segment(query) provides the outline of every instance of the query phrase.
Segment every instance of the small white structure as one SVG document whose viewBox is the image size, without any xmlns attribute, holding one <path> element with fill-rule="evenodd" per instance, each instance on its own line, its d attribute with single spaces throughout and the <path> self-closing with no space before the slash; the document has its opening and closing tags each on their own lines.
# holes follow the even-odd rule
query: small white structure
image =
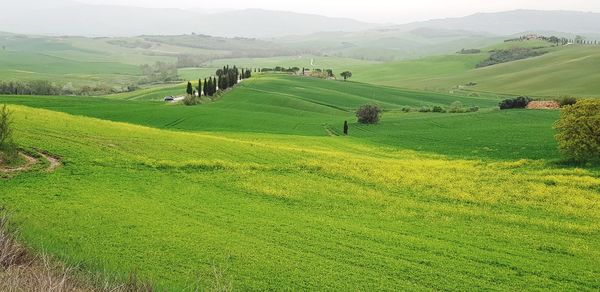
<svg viewBox="0 0 600 292">
<path fill-rule="evenodd" d="M 173 103 L 181 101 L 185 99 L 185 96 L 180 96 L 176 97 L 172 96 L 168 96 L 166 97 L 162 100 L 169 103 Z"/>
</svg>

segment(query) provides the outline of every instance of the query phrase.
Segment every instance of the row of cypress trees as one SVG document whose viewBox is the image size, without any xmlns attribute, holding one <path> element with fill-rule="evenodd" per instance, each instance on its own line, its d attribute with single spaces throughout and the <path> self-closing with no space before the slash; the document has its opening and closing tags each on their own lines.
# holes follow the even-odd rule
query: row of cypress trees
<svg viewBox="0 0 600 292">
<path fill-rule="evenodd" d="M 252 70 L 248 69 L 240 69 L 236 66 L 230 67 L 228 65 L 223 67 L 223 69 L 218 69 L 215 73 L 216 77 L 209 77 L 204 79 L 204 83 L 200 78 L 198 81 L 197 91 L 194 90 L 192 83 L 188 82 L 186 91 L 188 95 L 193 95 L 197 92 L 199 96 L 213 96 L 220 90 L 225 90 L 234 86 L 241 80 L 250 78 L 252 75 Z"/>
</svg>

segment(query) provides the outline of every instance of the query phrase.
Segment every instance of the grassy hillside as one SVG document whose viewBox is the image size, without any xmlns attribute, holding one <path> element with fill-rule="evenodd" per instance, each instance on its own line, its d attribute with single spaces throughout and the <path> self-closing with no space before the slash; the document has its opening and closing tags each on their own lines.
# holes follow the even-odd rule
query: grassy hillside
<svg viewBox="0 0 600 292">
<path fill-rule="evenodd" d="M 196 283 L 206 288 L 216 285 L 212 272 L 217 269 L 236 290 L 284 289 L 383 290 L 420 289 L 522 289 L 591 290 L 599 288 L 597 259 L 600 255 L 598 198 L 599 174 L 583 169 L 557 168 L 542 161 L 523 160 L 487 163 L 377 146 L 361 138 L 204 132 L 192 133 L 166 131 L 12 105 L 16 119 L 16 139 L 23 147 L 43 149 L 63 158 L 65 166 L 53 174 L 32 172 L 1 182 L 0 204 L 7 207 L 22 230 L 22 238 L 34 248 L 42 248 L 72 263 L 79 263 L 89 269 L 126 274 L 133 270 L 164 287 L 180 290 Z"/>
<path fill-rule="evenodd" d="M 0 101 L 42 108 L 69 113 L 160 128 L 184 131 L 208 131 L 244 133 L 267 133 L 316 136 L 336 135 L 341 133 L 344 119 L 353 123 L 350 130 L 352 136 L 364 138 L 373 143 L 387 147 L 409 149 L 454 156 L 499 159 L 539 158 L 554 159 L 558 158 L 553 136 L 552 123 L 559 117 L 557 112 L 510 111 L 502 112 L 495 110 L 499 100 L 491 97 L 469 97 L 375 86 L 352 82 L 330 81 L 281 75 L 261 75 L 245 82 L 216 102 L 194 107 L 172 105 L 147 100 L 161 100 L 164 90 L 145 92 L 141 95 L 131 94 L 114 96 L 110 99 L 98 98 L 56 97 L 0 97 Z M 419 107 L 436 105 L 447 106 L 456 101 L 461 101 L 464 105 L 481 107 L 481 112 L 465 114 L 404 113 L 399 110 L 406 106 Z M 381 124 L 376 127 L 355 124 L 354 110 L 365 103 L 378 103 L 385 111 Z M 178 88 L 165 88 L 165 90 L 185 90 L 183 85 Z"/>
<path fill-rule="evenodd" d="M 342 57 L 386 62 L 411 59 L 434 55 L 453 53 L 464 48 L 479 48 L 491 45 L 504 39 L 497 35 L 461 30 L 454 30 L 419 28 L 405 29 L 389 27 L 359 32 L 326 32 L 300 36 L 290 36 L 276 39 L 277 42 L 289 45 L 295 48 L 317 51 L 330 56 Z"/>
<path fill-rule="evenodd" d="M 269 57 L 275 55 L 296 55 L 295 51 L 284 48 L 268 42 L 253 39 L 237 38 L 231 39 L 197 35 L 163 36 L 148 36 L 124 38 L 47 37 L 46 37 L 8 34 L 0 36 L 0 80 L 46 80 L 59 84 L 89 85 L 106 84 L 113 86 L 135 83 L 143 77 L 140 65 L 159 62 L 173 63 L 181 67 L 191 67 L 205 64 L 211 60 L 236 57 Z M 197 72 L 202 74 L 182 74 L 184 78 L 195 79 L 214 73 L 213 68 L 207 71 Z"/>
<path fill-rule="evenodd" d="M 600 64 L 600 47 L 594 46 L 570 46 L 558 48 L 548 48 L 549 53 L 538 57 L 475 69 L 475 65 L 487 57 L 487 53 L 468 55 L 454 55 L 435 57 L 430 57 L 418 60 L 368 66 L 355 68 L 355 80 L 393 86 L 442 91 L 448 91 L 474 81 L 477 85 L 466 89 L 477 91 L 513 95 L 528 95 L 556 97 L 562 95 L 587 96 L 599 96 L 600 86 L 597 81 L 600 76 L 595 68 Z M 506 48 L 507 44 L 492 48 Z M 525 42 L 525 47 L 534 44 Z"/>
</svg>

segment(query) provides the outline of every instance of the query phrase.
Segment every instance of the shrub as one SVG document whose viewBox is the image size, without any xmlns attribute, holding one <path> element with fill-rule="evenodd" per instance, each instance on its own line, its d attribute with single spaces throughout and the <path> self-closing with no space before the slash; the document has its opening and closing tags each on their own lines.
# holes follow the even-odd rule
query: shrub
<svg viewBox="0 0 600 292">
<path fill-rule="evenodd" d="M 432 112 L 439 113 L 445 113 L 446 111 L 440 106 L 435 106 L 432 108 Z"/>
<path fill-rule="evenodd" d="M 412 111 L 412 108 L 407 106 L 403 107 L 401 110 L 403 111 L 401 112 L 405 112 L 407 113 Z"/>
<path fill-rule="evenodd" d="M 448 112 L 453 113 L 462 113 L 464 112 L 463 105 L 460 101 L 454 101 L 450 106 Z"/>
<path fill-rule="evenodd" d="M 590 99 L 588 100 L 582 100 L 573 105 L 567 106 L 562 110 L 560 120 L 555 124 L 555 128 L 558 132 L 556 137 L 560 150 L 567 156 L 578 161 L 600 160 L 600 100 Z"/>
<path fill-rule="evenodd" d="M 503 100 L 499 105 L 501 110 L 511 109 L 520 108 L 526 108 L 527 106 L 532 100 L 530 97 L 525 96 L 521 96 L 515 98 Z"/>
<path fill-rule="evenodd" d="M 467 109 L 469 110 L 466 111 L 471 112 L 478 112 L 480 108 L 478 106 L 474 106 Z"/>
<path fill-rule="evenodd" d="M 3 105 L 0 109 L 0 146 L 4 145 L 10 142 L 12 135 L 12 126 L 11 113 L 6 105 Z"/>
<path fill-rule="evenodd" d="M 568 97 L 562 97 L 556 101 L 560 104 L 560 106 L 561 108 L 569 105 L 573 105 L 577 103 L 577 99 L 573 97 Z"/>
<path fill-rule="evenodd" d="M 357 110 L 356 115 L 358 119 L 358 122 L 365 124 L 375 124 L 379 122 L 382 111 L 377 105 L 363 105 Z"/>
<path fill-rule="evenodd" d="M 11 113 L 6 105 L 3 105 L 0 109 L 0 163 L 10 164 L 18 159 L 18 153 L 17 149 L 12 141 L 12 126 Z"/>
<path fill-rule="evenodd" d="M 433 110 L 430 107 L 426 106 L 422 106 L 418 111 L 422 113 L 424 113 L 431 112 Z"/>
<path fill-rule="evenodd" d="M 465 49 L 463 48 L 462 50 L 457 53 L 464 54 L 477 54 L 481 53 L 481 50 L 479 49 Z"/>
<path fill-rule="evenodd" d="M 200 103 L 200 101 L 198 97 L 192 94 L 187 96 L 183 99 L 183 103 L 187 106 L 191 106 L 196 105 Z"/>
</svg>

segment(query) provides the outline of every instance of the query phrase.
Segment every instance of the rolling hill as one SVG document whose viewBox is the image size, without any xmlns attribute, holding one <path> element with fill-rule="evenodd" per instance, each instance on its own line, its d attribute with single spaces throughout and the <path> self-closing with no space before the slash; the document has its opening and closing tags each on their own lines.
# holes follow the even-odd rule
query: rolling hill
<svg viewBox="0 0 600 292">
<path fill-rule="evenodd" d="M 411 59 L 427 56 L 452 53 L 465 48 L 475 48 L 486 47 L 502 41 L 505 37 L 487 33 L 458 30 L 419 28 L 409 30 L 388 27 L 358 32 L 324 32 L 302 36 L 291 36 L 276 38 L 275 42 L 286 44 L 292 47 L 307 50 L 317 51 L 324 55 L 378 61 L 389 61 Z"/>
<path fill-rule="evenodd" d="M 595 97 L 599 96 L 600 88 L 597 81 L 600 76 L 595 68 L 600 64 L 600 46 L 566 46 L 564 47 L 544 48 L 548 53 L 538 57 L 495 65 L 483 68 L 474 68 L 477 64 L 490 55 L 485 51 L 480 54 L 462 55 L 458 54 L 423 58 L 423 59 L 367 66 L 355 68 L 355 80 L 393 86 L 440 91 L 455 90 L 459 87 L 466 90 L 491 93 L 503 95 L 530 95 L 548 97 L 558 97 L 564 95 L 570 95 L 582 97 L 591 96 Z M 520 46 L 528 46 L 526 42 L 514 42 Z M 472 81 L 477 86 L 464 86 Z M 487 49 L 504 48 L 496 46 Z M 532 43 L 536 46 L 540 45 L 536 42 Z"/>
<path fill-rule="evenodd" d="M 156 284 L 158 289 L 182 290 L 191 287 L 234 287 L 241 290 L 297 290 L 512 289 L 594 290 L 599 287 L 597 259 L 600 255 L 598 197 L 598 168 L 566 166 L 558 163 L 551 126 L 559 113 L 551 111 L 499 111 L 491 109 L 497 100 L 396 89 L 350 82 L 339 82 L 279 75 L 265 75 L 248 80 L 216 102 L 191 108 L 151 101 L 98 98 L 1 96 L 0 102 L 9 104 L 15 114 L 16 140 L 23 149 L 41 149 L 61 158 L 65 166 L 51 173 L 34 170 L 0 182 L 0 204 L 12 213 L 14 221 L 21 229 L 21 239 L 33 248 L 43 249 L 65 261 L 95 272 L 108 272 L 124 278 L 132 271 Z M 379 126 L 362 126 L 352 123 L 349 137 L 335 135 L 344 119 L 352 119 L 352 109 L 365 102 L 379 102 L 387 109 Z M 406 104 L 447 104 L 457 100 L 482 106 L 481 112 L 468 114 L 403 113 L 395 110 Z"/>
<path fill-rule="evenodd" d="M 380 145 L 460 157 L 484 157 L 498 159 L 558 159 L 551 126 L 557 116 L 557 112 L 500 112 L 496 110 L 499 99 L 493 96 L 466 97 L 468 96 L 408 90 L 350 82 L 331 81 L 282 75 L 261 75 L 241 84 L 234 90 L 215 102 L 195 107 L 172 106 L 159 101 L 165 94 L 162 88 L 146 91 L 121 94 L 107 98 L 55 97 L 0 97 L 0 101 L 120 122 L 181 131 L 231 132 L 252 134 L 263 133 L 310 136 L 340 135 L 344 120 L 355 121 L 354 110 L 363 104 L 374 103 L 379 105 L 386 111 L 381 125 L 373 127 L 352 123 L 352 136 L 361 137 Z M 479 106 L 481 112 L 465 114 L 427 114 L 402 112 L 402 108 L 411 107 L 417 109 L 423 106 L 447 106 L 458 101 L 467 106 Z M 496 133 L 511 131 L 513 139 L 507 140 Z M 521 129 L 517 126 L 526 121 L 530 125 L 527 129 Z M 486 139 L 475 139 L 473 135 L 464 133 L 476 133 Z M 178 88 L 165 88 L 170 93 Z M 183 92 L 185 86 L 180 86 L 179 92 Z"/>
</svg>

